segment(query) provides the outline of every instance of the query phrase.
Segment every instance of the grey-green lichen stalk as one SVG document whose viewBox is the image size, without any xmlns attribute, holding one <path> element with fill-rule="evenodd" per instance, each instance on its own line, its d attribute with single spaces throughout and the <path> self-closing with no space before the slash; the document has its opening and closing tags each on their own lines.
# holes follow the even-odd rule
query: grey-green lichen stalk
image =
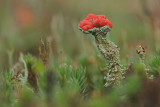
<svg viewBox="0 0 160 107">
<path fill-rule="evenodd" d="M 82 31 L 86 34 L 92 34 L 95 38 L 97 46 L 99 50 L 104 57 L 106 61 L 107 75 L 103 78 L 107 80 L 106 81 L 105 87 L 112 86 L 116 86 L 120 85 L 123 78 L 123 75 L 122 70 L 120 66 L 119 53 L 119 49 L 120 51 L 119 47 L 109 40 L 108 35 L 107 37 L 107 33 L 112 29 L 108 26 L 104 26 L 99 28 L 94 27 L 93 29 L 88 29 L 87 31 L 83 31 L 84 30 L 80 28 L 81 32 Z"/>
<path fill-rule="evenodd" d="M 144 67 L 145 69 L 146 67 L 145 62 L 146 52 L 145 54 L 145 49 L 140 45 L 136 46 L 136 49 L 137 47 L 136 51 L 139 56 L 140 62 Z"/>
</svg>

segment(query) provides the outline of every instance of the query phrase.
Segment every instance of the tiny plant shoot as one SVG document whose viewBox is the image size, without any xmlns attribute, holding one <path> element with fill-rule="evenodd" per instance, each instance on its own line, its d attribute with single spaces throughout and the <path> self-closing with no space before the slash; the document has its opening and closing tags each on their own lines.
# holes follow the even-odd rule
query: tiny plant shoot
<svg viewBox="0 0 160 107">
<path fill-rule="evenodd" d="M 123 79 L 123 71 L 120 66 L 119 53 L 119 47 L 109 40 L 107 34 L 112 28 L 112 23 L 107 19 L 105 15 L 100 15 L 88 14 L 88 16 L 83 20 L 79 22 L 79 28 L 83 33 L 88 34 L 92 34 L 95 38 L 97 46 L 99 50 L 104 57 L 106 61 L 106 65 L 107 71 L 106 76 L 103 77 L 106 79 L 106 83 L 105 85 L 106 87 L 111 86 L 117 86 L 121 84 L 121 80 Z"/>
</svg>

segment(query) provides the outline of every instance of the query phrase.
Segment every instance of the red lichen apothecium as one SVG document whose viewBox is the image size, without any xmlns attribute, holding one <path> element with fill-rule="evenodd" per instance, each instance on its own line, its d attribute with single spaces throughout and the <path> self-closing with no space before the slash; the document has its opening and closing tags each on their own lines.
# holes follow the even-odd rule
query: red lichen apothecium
<svg viewBox="0 0 160 107">
<path fill-rule="evenodd" d="M 79 22 L 79 26 L 82 30 L 83 28 L 83 31 L 88 31 L 86 30 L 91 29 L 95 27 L 98 28 L 98 27 L 109 26 L 111 29 L 112 27 L 112 23 L 107 19 L 105 15 L 100 15 L 88 14 L 88 16 L 83 20 Z"/>
</svg>

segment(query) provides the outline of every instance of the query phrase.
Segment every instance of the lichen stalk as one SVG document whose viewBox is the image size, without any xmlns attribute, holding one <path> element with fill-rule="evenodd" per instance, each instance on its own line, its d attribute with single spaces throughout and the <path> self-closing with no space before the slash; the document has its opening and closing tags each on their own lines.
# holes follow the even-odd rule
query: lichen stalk
<svg viewBox="0 0 160 107">
<path fill-rule="evenodd" d="M 120 67 L 119 54 L 119 48 L 104 35 L 99 35 L 95 36 L 97 46 L 99 50 L 106 60 L 107 75 L 104 77 L 106 80 L 106 85 L 105 83 L 106 88 L 108 86 L 115 86 L 120 84 L 122 79 L 122 71 Z"/>
<path fill-rule="evenodd" d="M 110 27 L 106 26 L 103 27 L 90 29 L 84 32 L 85 33 L 91 33 L 95 38 L 96 43 L 99 50 L 104 57 L 106 61 L 106 65 L 107 71 L 106 76 L 104 76 L 104 79 L 106 79 L 106 83 L 105 85 L 106 87 L 111 86 L 117 86 L 121 84 L 121 80 L 123 79 L 123 75 L 122 70 L 120 66 L 119 53 L 120 48 L 112 42 L 111 42 L 107 36 L 107 33 L 111 30 Z"/>
</svg>

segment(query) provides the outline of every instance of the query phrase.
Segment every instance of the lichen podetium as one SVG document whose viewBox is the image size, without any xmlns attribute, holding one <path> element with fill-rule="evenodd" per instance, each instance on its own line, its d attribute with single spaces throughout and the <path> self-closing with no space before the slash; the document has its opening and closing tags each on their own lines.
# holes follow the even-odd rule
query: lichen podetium
<svg viewBox="0 0 160 107">
<path fill-rule="evenodd" d="M 140 60 L 140 63 L 142 63 L 145 69 L 146 66 L 145 65 L 145 55 L 146 57 L 145 53 L 146 55 L 145 50 L 141 45 L 137 45 L 136 47 L 136 51 L 139 56 Z"/>
<path fill-rule="evenodd" d="M 112 87 L 120 85 L 123 78 L 123 74 L 122 70 L 120 66 L 119 53 L 120 48 L 112 42 L 111 42 L 107 36 L 107 33 L 111 30 L 112 26 L 111 22 L 105 17 L 102 18 L 103 15 L 97 15 L 89 14 L 86 19 L 80 22 L 79 29 L 86 34 L 92 34 L 95 38 L 97 46 L 99 50 L 104 57 L 106 61 L 107 75 L 104 76 L 104 79 L 106 79 L 106 83 L 105 85 L 106 87 L 110 86 Z M 83 27 L 88 25 L 91 20 L 90 26 L 88 27 L 89 28 Z M 86 20 L 90 20 L 87 22 L 86 24 Z M 104 26 L 102 26 L 98 25 L 100 24 Z M 95 20 L 99 19 L 98 20 L 98 21 Z M 96 23 L 96 24 L 94 23 L 95 21 Z M 84 21 L 85 23 L 82 22 Z"/>
</svg>

